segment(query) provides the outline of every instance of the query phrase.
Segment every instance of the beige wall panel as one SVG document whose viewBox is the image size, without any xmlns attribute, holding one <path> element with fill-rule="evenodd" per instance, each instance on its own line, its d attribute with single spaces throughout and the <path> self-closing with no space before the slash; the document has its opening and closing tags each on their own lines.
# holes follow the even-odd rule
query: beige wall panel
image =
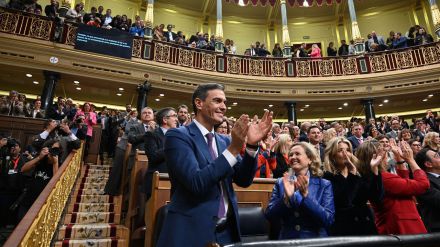
<svg viewBox="0 0 440 247">
<path fill-rule="evenodd" d="M 412 20 L 413 18 L 411 13 L 409 10 L 405 11 L 403 10 L 398 12 L 390 12 L 382 13 L 372 16 L 367 16 L 367 17 L 362 14 L 358 15 L 358 21 L 361 34 L 364 38 L 368 35 L 367 34 L 374 30 L 377 33 L 385 38 L 389 36 L 389 31 L 401 32 L 403 35 L 407 32 L 412 24 Z"/>
<path fill-rule="evenodd" d="M 260 25 L 238 24 L 232 24 L 227 22 L 223 22 L 223 27 L 224 37 L 227 38 L 233 39 L 235 44 L 237 47 L 237 54 L 243 55 L 245 50 L 250 47 L 250 44 L 259 41 L 266 44 L 266 33 L 267 29 L 266 25 Z"/>
<path fill-rule="evenodd" d="M 165 29 L 168 24 L 175 24 L 175 32 L 181 31 L 185 34 L 187 39 L 192 35 L 196 33 L 200 28 L 201 22 L 199 18 L 197 18 L 183 14 L 179 13 L 180 12 L 174 13 L 168 12 L 163 9 L 158 9 L 154 8 L 154 25 L 165 24 Z"/>
</svg>

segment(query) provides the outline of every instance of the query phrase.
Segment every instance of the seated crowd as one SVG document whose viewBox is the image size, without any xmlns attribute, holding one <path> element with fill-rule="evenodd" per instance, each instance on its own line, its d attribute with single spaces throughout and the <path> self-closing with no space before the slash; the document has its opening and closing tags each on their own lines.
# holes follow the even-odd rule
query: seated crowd
<svg viewBox="0 0 440 247">
<path fill-rule="evenodd" d="M 429 110 L 422 119 L 413 119 L 413 125 L 409 125 L 403 118 L 396 116 L 367 120 L 353 117 L 350 121 L 337 121 L 329 123 L 322 119 L 316 122 L 306 122 L 296 125 L 292 122 L 279 124 L 274 123 L 270 132 L 258 146 L 258 166 L 255 178 L 277 178 L 270 202 L 265 211 L 266 218 L 273 224 L 281 225 L 280 239 L 331 236 L 422 233 L 439 231 L 436 200 L 440 200 L 438 186 L 433 182 L 440 174 L 440 141 L 439 134 L 440 118 Z M 170 129 L 189 125 L 194 117 L 184 104 L 177 108 L 167 107 L 156 111 L 148 107 L 142 109 L 139 121 L 137 111 L 127 105 L 125 111 L 108 110 L 105 106 L 99 113 L 91 103 L 86 103 L 81 107 L 61 97 L 45 111 L 41 110 L 41 99 L 36 99 L 33 104 L 26 103 L 26 98 L 12 90 L 8 96 L 1 99 L 0 114 L 36 118 L 46 118 L 43 131 L 33 138 L 33 143 L 24 147 L 12 138 L 3 137 L 0 143 L 0 182 L 2 224 L 16 224 L 29 208 L 71 150 L 79 148 L 79 139 L 90 140 L 92 133 L 89 128 L 100 123 L 102 130 L 100 157 L 102 162 L 105 151 L 109 157 L 114 157 L 112 170 L 104 192 L 110 195 L 120 194 L 121 165 L 127 143 L 131 143 L 134 149 L 144 150 L 149 160 L 149 164 L 142 186 L 146 202 L 151 195 L 152 174 L 156 171 L 168 173 L 164 150 L 164 134 Z M 223 122 L 214 128 L 217 133 L 228 137 L 237 119 L 225 117 Z M 417 197 L 418 207 L 413 199 Z"/>
</svg>

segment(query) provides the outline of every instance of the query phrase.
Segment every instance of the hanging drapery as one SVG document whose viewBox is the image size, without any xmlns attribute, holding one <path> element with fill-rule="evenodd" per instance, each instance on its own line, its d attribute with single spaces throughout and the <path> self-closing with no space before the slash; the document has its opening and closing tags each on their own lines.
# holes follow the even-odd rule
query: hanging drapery
<svg viewBox="0 0 440 247">
<path fill-rule="evenodd" d="M 313 6 L 316 4 L 317 6 L 321 6 L 325 3 L 326 5 L 339 4 L 343 1 L 341 0 L 290 0 L 286 0 L 287 5 L 291 7 L 298 7 L 303 6 L 304 2 L 304 1 L 308 1 L 307 2 L 309 6 Z M 260 6 L 268 6 L 266 5 L 274 6 L 278 0 L 243 0 L 244 5 L 249 5 L 255 6 L 259 5 Z M 223 0 L 229 3 L 234 3 L 238 4 L 240 0 Z"/>
</svg>

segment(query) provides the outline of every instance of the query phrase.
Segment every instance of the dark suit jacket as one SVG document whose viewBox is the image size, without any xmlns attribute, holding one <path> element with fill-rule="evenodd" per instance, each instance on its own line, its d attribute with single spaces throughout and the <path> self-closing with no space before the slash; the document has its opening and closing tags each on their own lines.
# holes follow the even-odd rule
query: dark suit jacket
<svg viewBox="0 0 440 247">
<path fill-rule="evenodd" d="M 419 203 L 419 210 L 423 220 L 428 232 L 440 232 L 440 178 L 436 178 L 433 174 L 427 173 L 427 176 L 430 182 L 430 186 L 427 192 L 422 195 L 418 196 L 417 199 Z"/>
<path fill-rule="evenodd" d="M 164 31 L 164 36 L 167 40 L 167 42 L 168 42 L 172 41 L 169 39 L 169 33 L 167 30 L 165 33 Z M 177 34 L 173 32 L 170 33 L 172 33 L 173 41 L 175 42 L 177 38 Z"/>
<path fill-rule="evenodd" d="M 347 138 L 350 142 L 351 143 L 353 148 L 353 152 L 355 152 L 358 146 L 360 146 L 360 144 L 357 138 L 353 135 Z"/>
<path fill-rule="evenodd" d="M 138 123 L 133 125 L 129 128 L 128 137 L 128 142 L 129 142 L 133 145 L 132 148 L 132 152 L 130 153 L 134 154 L 136 149 L 143 150 L 144 150 L 144 146 L 143 144 L 144 140 L 145 128 L 143 123 Z"/>
<path fill-rule="evenodd" d="M 148 168 L 144 178 L 145 184 L 145 192 L 147 196 L 147 201 L 151 195 L 153 172 L 157 171 L 161 173 L 167 173 L 168 171 L 165 160 L 164 145 L 165 140 L 165 136 L 163 133 L 162 129 L 158 127 L 158 128 L 153 131 L 149 131 L 145 133 L 144 137 L 145 153 L 148 158 Z"/>
<path fill-rule="evenodd" d="M 236 196 L 232 186 L 232 182 L 242 187 L 247 187 L 252 184 L 257 166 L 257 158 L 251 157 L 246 151 L 242 160 L 240 156 L 238 162 L 232 168 L 222 153 L 230 144 L 229 138 L 215 133 L 215 138 L 219 154 L 217 159 L 212 161 L 205 138 L 194 122 L 187 126 L 168 130 L 165 139 L 165 158 L 174 192 L 168 207 L 168 213 L 163 225 L 157 246 L 183 246 L 201 247 L 215 241 L 216 218 L 218 211 L 221 192 L 219 182 L 223 181 L 226 188 L 226 194 L 230 202 L 229 212 L 231 213 L 232 226 L 237 229 L 233 232 L 239 239 L 238 213 Z"/>
</svg>

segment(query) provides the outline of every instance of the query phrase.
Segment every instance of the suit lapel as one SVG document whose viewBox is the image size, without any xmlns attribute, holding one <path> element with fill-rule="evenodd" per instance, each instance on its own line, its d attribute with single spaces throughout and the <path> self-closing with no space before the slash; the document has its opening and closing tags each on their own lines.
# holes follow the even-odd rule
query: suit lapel
<svg viewBox="0 0 440 247">
<path fill-rule="evenodd" d="M 210 154 L 209 153 L 208 147 L 204 137 L 199 129 L 195 123 L 191 123 L 188 127 L 189 134 L 190 134 L 194 141 L 198 150 L 201 151 L 201 152 L 207 161 L 211 161 L 212 159 Z"/>
</svg>

